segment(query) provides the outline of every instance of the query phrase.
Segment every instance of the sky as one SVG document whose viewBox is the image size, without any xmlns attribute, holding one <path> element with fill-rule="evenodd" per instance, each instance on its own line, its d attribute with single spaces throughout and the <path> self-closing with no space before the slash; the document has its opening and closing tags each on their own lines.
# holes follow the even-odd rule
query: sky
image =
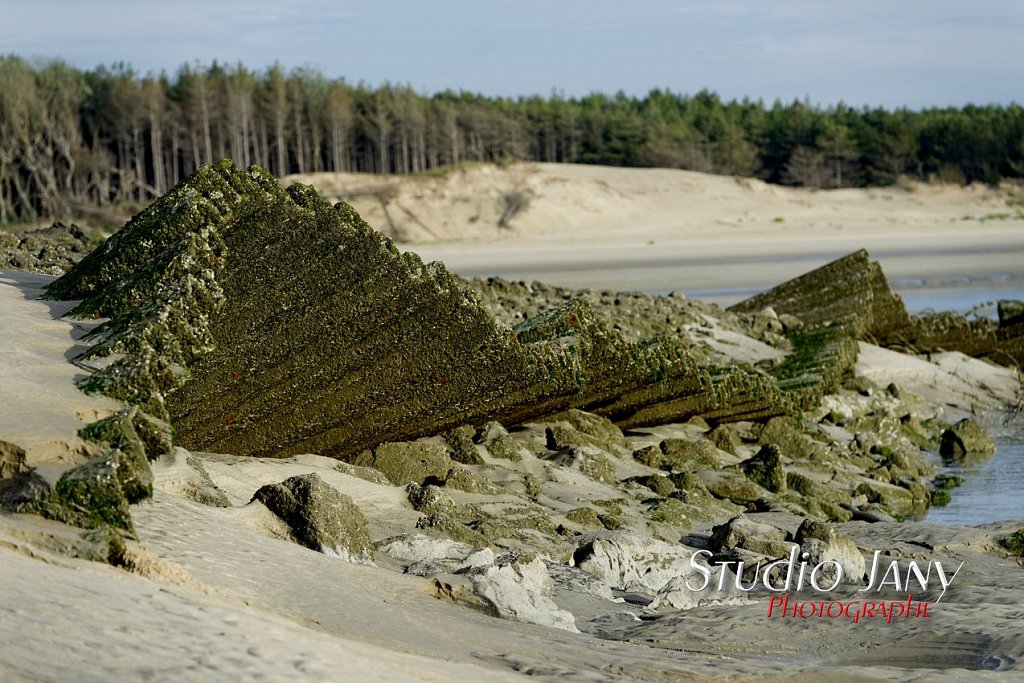
<svg viewBox="0 0 1024 683">
<path fill-rule="evenodd" d="M 32 58 L 59 58 L 83 69 L 125 61 L 143 73 L 174 72 L 182 63 L 239 62 L 258 70 L 277 62 L 286 67 L 312 66 L 329 77 L 377 85 L 386 81 L 409 85 L 424 94 L 450 89 L 505 96 L 551 95 L 580 96 L 593 92 L 643 94 L 656 87 L 686 94 L 709 88 L 727 99 L 808 100 L 818 105 L 917 107 L 1024 103 L 1024 0 L 527 0 L 170 0 L 0 0 L 0 53 Z"/>
</svg>

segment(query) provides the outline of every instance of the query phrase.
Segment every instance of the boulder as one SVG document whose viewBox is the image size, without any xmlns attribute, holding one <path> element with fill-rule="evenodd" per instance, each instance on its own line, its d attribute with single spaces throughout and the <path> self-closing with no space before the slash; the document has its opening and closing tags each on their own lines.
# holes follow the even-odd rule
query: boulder
<svg viewBox="0 0 1024 683">
<path fill-rule="evenodd" d="M 808 556 L 807 562 L 810 567 L 826 562 L 836 562 L 842 569 L 842 582 L 849 584 L 861 583 L 866 574 L 867 568 L 864 557 L 854 542 L 827 523 L 811 519 L 804 519 L 797 531 L 794 540 Z M 836 575 L 833 564 L 823 565 L 817 579 L 819 585 L 826 586 L 834 582 Z"/>
<path fill-rule="evenodd" d="M 112 449 L 92 459 L 65 472 L 60 478 L 50 494 L 21 507 L 21 511 L 37 513 L 45 517 L 83 528 L 92 529 L 106 525 L 130 533 L 134 532 L 129 510 L 129 502 L 122 484 L 121 476 L 131 476 L 129 468 L 124 465 L 125 456 L 120 450 Z M 135 484 L 138 480 L 130 479 L 129 484 Z"/>
<path fill-rule="evenodd" d="M 445 435 L 445 439 L 452 450 L 451 460 L 464 464 L 483 464 L 484 460 L 481 456 L 473 439 L 476 433 L 475 429 L 468 425 L 462 425 L 450 431 Z"/>
<path fill-rule="evenodd" d="M 598 577 L 612 588 L 652 596 L 675 577 L 689 576 L 693 571 L 689 564 L 692 551 L 678 545 L 673 545 L 633 532 L 623 531 L 584 536 L 579 539 L 573 558 L 574 565 Z"/>
<path fill-rule="evenodd" d="M 385 443 L 379 446 L 372 452 L 366 451 L 355 458 L 351 463 L 357 466 L 372 467 L 383 473 L 393 485 L 402 486 L 411 482 L 422 485 L 430 477 L 443 481 L 452 464 L 444 445 L 431 441 Z"/>
<path fill-rule="evenodd" d="M 599 482 L 610 485 L 614 485 L 618 483 L 614 467 L 603 451 L 590 446 L 570 447 L 550 455 L 544 459 L 578 471 L 585 476 Z"/>
<path fill-rule="evenodd" d="M 349 560 L 363 562 L 373 560 L 373 549 L 367 531 L 367 523 L 365 518 L 350 498 L 327 484 L 314 472 L 289 478 L 280 483 L 263 486 L 254 494 L 253 499 L 262 503 L 289 526 L 297 542 L 312 549 Z"/>
<path fill-rule="evenodd" d="M 765 444 L 755 456 L 741 463 L 741 467 L 746 475 L 754 482 L 768 490 L 777 493 L 784 492 L 787 488 L 787 479 L 782 463 L 782 456 L 778 447 L 773 444 Z"/>
<path fill-rule="evenodd" d="M 662 465 L 678 470 L 692 470 L 699 467 L 717 466 L 716 448 L 705 439 L 699 438 L 695 440 L 674 438 L 668 438 L 661 441 L 659 445 L 662 455 Z"/>
<path fill-rule="evenodd" d="M 996 448 L 995 444 L 976 421 L 970 418 L 964 418 L 942 433 L 940 440 L 939 452 L 942 457 L 954 461 L 973 461 L 985 458 L 995 453 Z"/>
<path fill-rule="evenodd" d="M 467 574 L 472 581 L 474 592 L 491 606 L 502 617 L 578 633 L 573 615 L 557 606 L 551 599 L 554 589 L 554 583 L 544 563 L 537 555 L 531 553 L 519 555 L 515 553 L 499 557 L 494 564 L 471 568 Z"/>
</svg>

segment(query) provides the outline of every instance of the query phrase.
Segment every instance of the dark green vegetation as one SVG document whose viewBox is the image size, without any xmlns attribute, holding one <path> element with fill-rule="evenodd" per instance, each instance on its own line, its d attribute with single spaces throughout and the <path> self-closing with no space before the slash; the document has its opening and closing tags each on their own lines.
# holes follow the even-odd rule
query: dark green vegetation
<svg viewBox="0 0 1024 683">
<path fill-rule="evenodd" d="M 580 98 L 489 98 L 461 91 L 422 96 L 407 86 L 354 86 L 305 68 L 286 73 L 276 66 L 259 73 L 239 65 L 183 66 L 175 75 L 141 76 L 125 65 L 81 71 L 60 62 L 31 64 L 15 55 L 0 59 L 0 224 L 46 216 L 111 221 L 103 207 L 113 204 L 141 204 L 159 196 L 203 164 L 228 156 L 243 164 L 258 163 L 279 176 L 294 172 L 353 171 L 400 174 L 434 172 L 458 163 L 522 160 L 679 168 L 761 178 L 774 182 L 813 187 L 835 187 L 891 184 L 902 176 L 956 182 L 990 182 L 1024 176 L 1024 109 L 1018 105 L 933 109 L 921 111 L 816 107 L 804 102 L 723 102 L 711 91 L 687 96 L 656 90 L 641 98 L 595 94 Z"/>
</svg>

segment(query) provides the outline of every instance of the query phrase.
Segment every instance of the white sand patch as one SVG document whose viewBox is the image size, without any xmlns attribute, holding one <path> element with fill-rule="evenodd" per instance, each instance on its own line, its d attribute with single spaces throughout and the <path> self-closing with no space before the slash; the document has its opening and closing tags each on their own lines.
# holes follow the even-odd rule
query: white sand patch
<svg viewBox="0 0 1024 683">
<path fill-rule="evenodd" d="M 116 401 L 99 396 L 87 396 L 75 386 L 74 379 L 86 373 L 67 360 L 87 347 L 78 344 L 81 334 L 94 324 L 82 324 L 60 319 L 75 303 L 40 301 L 44 286 L 52 281 L 52 277 L 13 271 L 0 271 L 0 438 L 25 448 L 29 464 L 38 468 L 40 474 L 52 481 L 68 466 L 82 461 L 85 444 L 77 435 L 77 431 L 89 422 L 112 413 L 120 407 Z"/>
</svg>

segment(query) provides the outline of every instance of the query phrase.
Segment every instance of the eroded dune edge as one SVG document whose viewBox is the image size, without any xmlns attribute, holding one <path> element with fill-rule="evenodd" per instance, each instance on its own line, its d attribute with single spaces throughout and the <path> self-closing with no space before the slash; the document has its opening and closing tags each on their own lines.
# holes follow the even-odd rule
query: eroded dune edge
<svg viewBox="0 0 1024 683">
<path fill-rule="evenodd" d="M 857 252 L 727 310 L 677 296 L 574 290 L 493 279 L 466 281 L 393 245 L 344 203 L 332 205 L 306 185 L 283 188 L 265 171 L 223 163 L 199 170 L 53 282 L 8 271 L 0 281 L 8 346 L 24 352 L 8 358 L 0 436 L 3 574 L 14 590 L 4 618 L 3 658 L 15 678 L 56 680 L 139 673 L 198 680 L 252 674 L 280 677 L 289 666 L 314 678 L 483 680 L 527 675 L 587 680 L 806 675 L 826 664 L 842 676 L 902 680 L 910 667 L 952 677 L 962 670 L 1011 670 L 1020 656 L 1019 521 L 974 529 L 914 523 L 931 505 L 945 502 L 957 482 L 939 475 L 925 450 L 959 461 L 992 456 L 997 432 L 1019 427 L 1022 306 L 1004 301 L 998 322 L 945 314 L 911 317 L 867 252 Z M 27 387 L 66 387 L 74 380 L 85 393 L 38 401 L 28 413 L 73 414 L 77 422 L 15 418 Z M 131 656 L 99 654 L 76 614 L 91 614 Z M 783 586 L 789 558 L 819 569 L 814 586 Z M 798 604 L 816 602 L 823 614 L 803 615 Z M 899 580 L 877 586 L 894 562 Z M 826 614 L 827 603 L 842 605 L 843 617 Z"/>
</svg>

